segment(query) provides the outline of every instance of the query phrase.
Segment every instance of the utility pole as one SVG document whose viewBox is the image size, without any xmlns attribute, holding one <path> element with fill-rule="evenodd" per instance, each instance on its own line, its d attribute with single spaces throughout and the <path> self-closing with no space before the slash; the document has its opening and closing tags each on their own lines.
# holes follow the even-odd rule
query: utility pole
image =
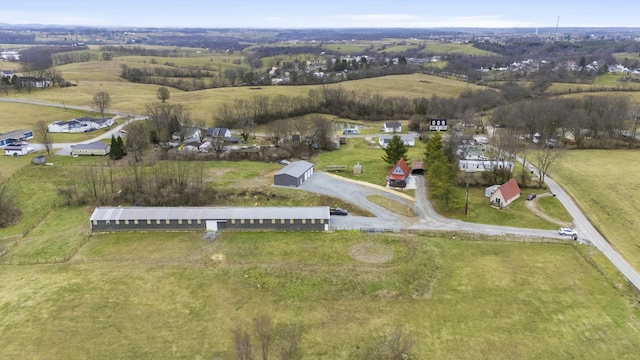
<svg viewBox="0 0 640 360">
<path fill-rule="evenodd" d="M 558 29 L 560 16 L 558 16 L 557 19 L 555 34 L 555 36 L 554 41 L 558 41 Z"/>
<path fill-rule="evenodd" d="M 466 183 L 466 188 L 465 203 L 465 207 L 464 214 L 467 215 L 468 215 L 468 201 L 469 189 L 469 185 L 470 184 Z"/>
</svg>

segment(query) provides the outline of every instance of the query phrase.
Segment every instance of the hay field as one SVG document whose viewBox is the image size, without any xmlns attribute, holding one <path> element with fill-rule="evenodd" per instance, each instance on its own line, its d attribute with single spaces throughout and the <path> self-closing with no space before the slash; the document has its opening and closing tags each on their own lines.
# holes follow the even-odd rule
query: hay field
<svg viewBox="0 0 640 360">
<path fill-rule="evenodd" d="M 640 242 L 638 236 L 640 229 L 640 184 L 638 180 L 640 171 L 636 165 L 640 160 L 640 153 L 636 150 L 582 150 L 567 152 L 561 160 L 552 167 L 550 176 L 566 189 L 596 227 L 613 246 L 636 270 L 640 270 Z"/>
<path fill-rule="evenodd" d="M 0 331 L 7 340 L 0 349 L 1 358 L 27 358 L 36 353 L 43 358 L 128 358 L 234 358 L 230 329 L 237 323 L 248 324 L 254 316 L 267 315 L 279 324 L 299 322 L 305 327 L 300 344 L 304 359 L 345 359 L 375 336 L 401 325 L 415 338 L 418 358 L 451 359 L 634 358 L 640 349 L 638 310 L 631 305 L 625 292 L 615 288 L 570 245 L 528 244 L 500 242 L 477 242 L 407 234 L 369 234 L 343 232 L 330 234 L 262 233 L 229 233 L 220 235 L 215 241 L 206 241 L 197 233 L 121 234 L 94 235 L 67 264 L 3 266 L 0 276 Z"/>
<path fill-rule="evenodd" d="M 132 113 L 144 113 L 145 105 L 157 100 L 156 93 L 159 86 L 153 85 L 130 83 L 118 78 L 119 68 L 115 65 L 118 61 L 64 65 L 77 74 L 77 86 L 33 91 L 30 95 L 25 92 L 18 94 L 22 98 L 47 101 L 82 106 L 89 106 L 95 93 L 102 91 L 109 93 L 112 100 L 111 108 Z M 419 74 L 397 75 L 351 81 L 328 85 L 332 87 L 341 87 L 346 90 L 365 91 L 372 93 L 379 93 L 384 96 L 403 96 L 409 98 L 439 96 L 456 96 L 468 89 L 474 90 L 485 88 L 480 86 L 434 76 Z M 306 85 L 304 86 L 265 86 L 258 90 L 252 90 L 248 87 L 230 87 L 187 92 L 170 88 L 171 96 L 169 102 L 181 103 L 191 110 L 193 118 L 198 118 L 210 121 L 221 104 L 233 102 L 234 99 L 250 99 L 256 95 L 273 96 L 283 95 L 289 97 L 306 96 L 311 89 L 321 89 L 322 85 Z M 107 74 L 103 75 L 105 80 L 88 80 L 91 72 L 100 72 L 100 67 L 106 63 Z"/>
</svg>

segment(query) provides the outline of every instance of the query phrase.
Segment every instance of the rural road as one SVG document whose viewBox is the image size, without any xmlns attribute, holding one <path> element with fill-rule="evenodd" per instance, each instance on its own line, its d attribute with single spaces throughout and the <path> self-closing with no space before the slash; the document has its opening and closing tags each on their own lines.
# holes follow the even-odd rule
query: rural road
<svg viewBox="0 0 640 360">
<path fill-rule="evenodd" d="M 333 226 L 337 229 L 386 229 L 399 230 L 404 228 L 413 229 L 465 231 L 490 235 L 502 235 L 511 234 L 519 236 L 551 237 L 562 238 L 556 231 L 518 228 L 469 223 L 458 220 L 445 218 L 436 213 L 428 200 L 423 177 L 416 177 L 417 185 L 414 204 L 390 190 L 318 172 L 302 185 L 301 189 L 341 198 L 376 214 L 376 218 L 354 216 L 332 217 Z M 612 263 L 636 288 L 640 290 L 640 275 L 606 240 L 593 226 L 567 193 L 550 177 L 546 176 L 545 181 L 550 191 L 554 193 L 572 217 L 580 241 L 592 244 L 606 256 Z M 378 195 L 388 197 L 410 206 L 414 206 L 418 218 L 405 218 L 365 199 L 370 195 Z M 131 118 L 99 136 L 80 143 L 88 143 L 110 137 L 131 121 L 142 120 L 144 116 L 109 109 L 108 113 Z M 24 99 L 0 97 L 0 101 L 92 111 L 93 109 L 87 106 L 75 106 Z M 60 143 L 53 146 L 62 153 L 70 154 L 71 143 Z M 528 162 L 527 167 L 536 174 L 538 170 Z M 34 149 L 39 145 L 34 144 Z"/>
</svg>

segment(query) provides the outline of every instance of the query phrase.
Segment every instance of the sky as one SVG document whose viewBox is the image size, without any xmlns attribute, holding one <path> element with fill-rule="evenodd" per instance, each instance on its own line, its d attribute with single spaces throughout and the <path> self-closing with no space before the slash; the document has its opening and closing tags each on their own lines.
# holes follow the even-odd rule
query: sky
<svg viewBox="0 0 640 360">
<path fill-rule="evenodd" d="M 526 2 L 514 0 L 440 0 L 436 1 L 422 0 L 317 0 L 199 0 L 105 0 L 101 1 L 83 0 L 0 0 L 0 23 L 23 24 L 79 25 L 101 27 L 144 27 L 265 28 L 430 28 L 453 27 L 495 28 L 532 27 L 592 27 L 640 27 L 640 17 L 632 9 L 637 8 L 636 0 L 620 0 L 612 3 L 569 0 L 539 0 Z"/>
</svg>

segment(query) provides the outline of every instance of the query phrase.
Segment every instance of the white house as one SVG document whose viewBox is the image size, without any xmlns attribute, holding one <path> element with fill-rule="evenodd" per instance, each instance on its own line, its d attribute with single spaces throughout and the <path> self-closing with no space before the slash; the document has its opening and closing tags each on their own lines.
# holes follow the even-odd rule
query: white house
<svg viewBox="0 0 640 360">
<path fill-rule="evenodd" d="M 227 128 L 222 128 L 215 127 L 207 129 L 206 137 L 211 137 L 209 138 L 215 137 L 231 138 L 231 133 L 229 129 Z"/>
<path fill-rule="evenodd" d="M 381 128 L 381 132 L 390 133 L 400 133 L 402 130 L 402 126 L 400 122 L 385 122 Z"/>
<path fill-rule="evenodd" d="M 399 136 L 406 146 L 413 147 L 415 146 L 415 136 L 406 134 L 397 134 L 394 136 Z M 379 143 L 380 147 L 385 148 L 389 142 L 391 142 L 393 135 L 383 135 L 379 136 Z"/>
<path fill-rule="evenodd" d="M 192 127 L 194 128 L 185 128 L 184 127 L 182 135 L 181 133 L 175 133 L 172 135 L 172 139 L 175 140 L 181 140 L 181 137 L 184 136 L 183 142 L 186 143 L 200 142 L 201 138 L 201 130 L 198 128 Z"/>
<path fill-rule="evenodd" d="M 458 162 L 460 170 L 467 172 L 477 172 L 488 171 L 495 168 L 500 169 L 505 168 L 513 171 L 513 163 L 508 161 L 484 160 L 471 160 L 463 159 Z"/>
<path fill-rule="evenodd" d="M 0 70 L 0 77 L 1 77 L 5 78 L 10 79 L 14 76 L 16 75 L 14 71 L 10 70 Z"/>
<path fill-rule="evenodd" d="M 114 118 L 95 118 L 83 117 L 67 121 L 60 121 L 48 124 L 48 131 L 54 133 L 71 133 L 88 132 L 103 128 L 107 128 L 115 124 Z"/>
</svg>

